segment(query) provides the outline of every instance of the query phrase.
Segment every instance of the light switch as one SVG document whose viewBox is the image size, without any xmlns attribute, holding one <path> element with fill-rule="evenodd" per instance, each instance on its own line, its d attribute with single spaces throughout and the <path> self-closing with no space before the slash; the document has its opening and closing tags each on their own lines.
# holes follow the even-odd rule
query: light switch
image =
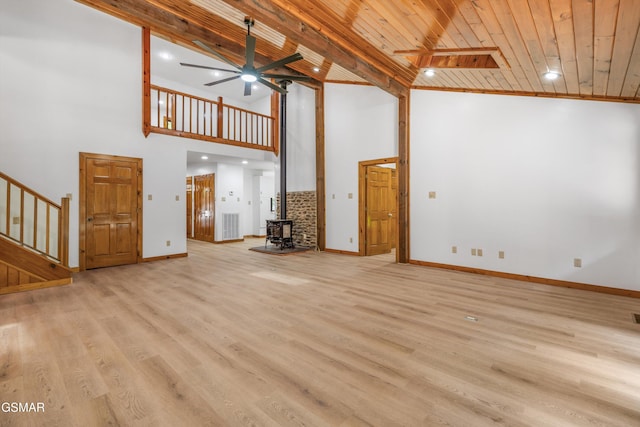
<svg viewBox="0 0 640 427">
<path fill-rule="evenodd" d="M 152 194 L 148 194 L 148 200 L 151 201 L 152 199 Z"/>
<path fill-rule="evenodd" d="M 435 199 L 436 197 L 436 192 L 434 191 L 430 191 L 428 194 L 429 199 Z"/>
</svg>

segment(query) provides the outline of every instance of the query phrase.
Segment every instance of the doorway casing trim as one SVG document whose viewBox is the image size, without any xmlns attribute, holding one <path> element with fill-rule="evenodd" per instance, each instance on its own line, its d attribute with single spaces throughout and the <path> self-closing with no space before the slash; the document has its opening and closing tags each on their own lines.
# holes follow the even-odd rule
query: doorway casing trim
<svg viewBox="0 0 640 427">
<path fill-rule="evenodd" d="M 136 249 L 136 263 L 142 262 L 142 235 L 143 237 L 142 207 L 143 171 L 141 158 L 135 158 L 120 156 L 80 152 L 79 155 L 79 271 L 86 271 L 86 222 L 87 218 L 86 209 L 86 178 L 87 180 L 85 164 L 88 158 L 116 161 L 122 161 L 135 162 L 138 175 L 137 186 L 137 196 L 136 200 L 137 206 L 136 213 L 137 228 Z"/>
</svg>

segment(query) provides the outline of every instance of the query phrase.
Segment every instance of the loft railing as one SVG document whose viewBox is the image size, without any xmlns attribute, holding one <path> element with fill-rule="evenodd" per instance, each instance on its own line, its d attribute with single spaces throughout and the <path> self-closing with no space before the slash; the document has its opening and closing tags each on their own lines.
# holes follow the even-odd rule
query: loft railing
<svg viewBox="0 0 640 427">
<path fill-rule="evenodd" d="M 45 256 L 54 261 L 68 268 L 69 238 L 69 198 L 62 198 L 61 204 L 59 205 L 44 197 L 15 180 L 0 172 L 0 235 Z"/>
<path fill-rule="evenodd" d="M 275 142 L 275 118 L 222 103 L 224 98 L 219 97 L 217 101 L 210 100 L 154 85 L 150 85 L 150 132 L 165 134 L 271 151 L 276 151 Z"/>
</svg>

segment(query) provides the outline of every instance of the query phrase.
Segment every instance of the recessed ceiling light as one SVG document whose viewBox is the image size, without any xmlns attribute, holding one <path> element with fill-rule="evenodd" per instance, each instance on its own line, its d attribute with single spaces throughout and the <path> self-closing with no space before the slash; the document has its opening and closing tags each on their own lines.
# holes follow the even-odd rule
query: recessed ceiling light
<svg viewBox="0 0 640 427">
<path fill-rule="evenodd" d="M 558 72 L 553 71 L 549 71 L 544 74 L 544 77 L 549 80 L 553 80 L 557 79 L 560 75 Z"/>
<path fill-rule="evenodd" d="M 316 66 L 314 68 L 313 66 L 313 71 L 317 73 L 318 72 L 320 71 L 320 67 Z"/>
<path fill-rule="evenodd" d="M 424 74 L 428 77 L 433 77 L 435 75 L 435 71 L 432 69 L 428 69 L 424 71 Z"/>
<path fill-rule="evenodd" d="M 243 160 L 242 163 L 243 164 L 248 164 L 248 161 L 247 160 Z"/>
<path fill-rule="evenodd" d="M 163 52 L 159 52 L 158 55 L 161 58 L 165 60 L 169 60 L 173 59 L 173 55 L 171 53 L 164 51 Z"/>
<path fill-rule="evenodd" d="M 214 71 L 212 72 L 213 76 L 217 77 L 220 76 L 220 72 L 218 71 Z"/>
<path fill-rule="evenodd" d="M 204 155 L 202 156 L 201 157 L 202 160 L 207 160 L 208 158 L 208 156 Z"/>
</svg>

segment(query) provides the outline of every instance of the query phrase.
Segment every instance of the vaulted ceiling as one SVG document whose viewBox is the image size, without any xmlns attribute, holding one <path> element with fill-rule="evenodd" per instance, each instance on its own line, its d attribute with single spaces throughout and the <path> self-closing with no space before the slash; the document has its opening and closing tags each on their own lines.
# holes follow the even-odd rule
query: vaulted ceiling
<svg viewBox="0 0 640 427">
<path fill-rule="evenodd" d="M 201 50 L 193 41 L 198 40 L 240 64 L 244 63 L 245 16 L 252 16 L 257 22 L 250 32 L 258 38 L 255 62 L 260 66 L 299 51 L 305 59 L 288 65 L 289 71 L 307 75 L 321 82 L 351 82 L 375 85 L 396 96 L 403 94 L 411 87 L 418 88 L 640 102 L 640 2 L 636 0 L 115 0 L 76 0 L 138 25 L 149 27 L 154 34 L 196 50 Z M 544 76 L 549 70 L 558 74 L 552 81 Z M 425 74 L 425 70 L 433 70 L 431 77 Z"/>
</svg>

